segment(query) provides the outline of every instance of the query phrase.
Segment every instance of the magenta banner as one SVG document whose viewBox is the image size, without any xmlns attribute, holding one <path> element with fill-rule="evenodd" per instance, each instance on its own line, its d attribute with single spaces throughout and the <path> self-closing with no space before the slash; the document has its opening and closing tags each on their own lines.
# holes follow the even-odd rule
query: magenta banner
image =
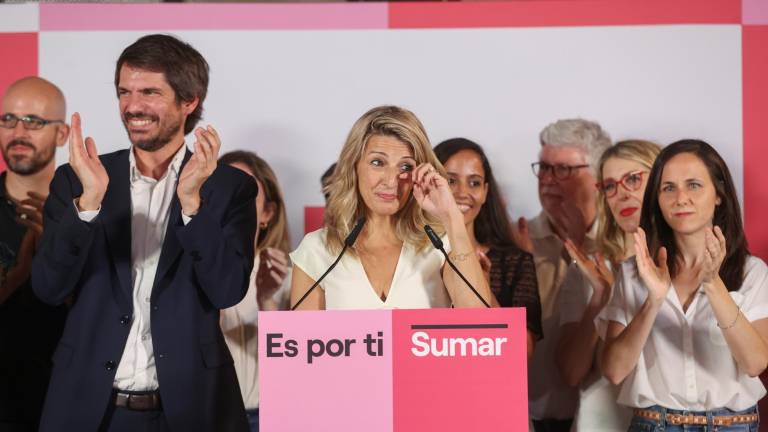
<svg viewBox="0 0 768 432">
<path fill-rule="evenodd" d="M 524 308 L 498 309 L 449 309 L 299 312 L 263 312 L 259 318 L 259 347 L 260 417 L 261 427 L 267 431 L 333 430 L 338 431 L 387 431 L 439 430 L 444 431 L 492 430 L 518 431 L 527 429 L 527 371 Z"/>
</svg>

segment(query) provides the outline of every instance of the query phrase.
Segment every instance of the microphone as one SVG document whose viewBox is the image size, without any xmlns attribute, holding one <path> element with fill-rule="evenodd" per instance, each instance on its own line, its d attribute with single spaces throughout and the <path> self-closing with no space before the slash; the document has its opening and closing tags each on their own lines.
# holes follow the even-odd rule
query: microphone
<svg viewBox="0 0 768 432">
<path fill-rule="evenodd" d="M 465 283 L 487 308 L 491 307 L 489 303 L 482 297 L 452 262 L 444 248 L 443 242 L 435 232 L 431 226 L 427 224 L 424 229 L 433 246 L 441 252 L 445 257 L 448 264 Z"/>
<path fill-rule="evenodd" d="M 348 248 L 353 246 L 363 227 L 366 221 L 365 217 L 360 217 L 356 222 L 354 226 L 344 241 L 344 246 L 334 262 L 331 265 L 306 292 L 298 301 L 295 305 L 291 307 L 291 311 L 294 311 L 306 298 L 335 267 L 338 263 Z"/>
</svg>

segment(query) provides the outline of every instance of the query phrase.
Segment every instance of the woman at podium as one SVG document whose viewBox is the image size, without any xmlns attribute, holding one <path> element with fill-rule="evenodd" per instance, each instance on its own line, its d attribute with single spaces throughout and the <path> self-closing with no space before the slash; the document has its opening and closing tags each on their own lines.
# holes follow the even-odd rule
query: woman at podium
<svg viewBox="0 0 768 432">
<path fill-rule="evenodd" d="M 396 106 L 381 106 L 372 109 L 357 120 L 349 133 L 334 170 L 324 189 L 328 196 L 324 227 L 306 235 L 296 250 L 290 255 L 294 265 L 291 289 L 291 304 L 295 305 L 344 252 L 338 263 L 300 303 L 298 309 L 351 309 L 465 307 L 482 307 L 483 303 L 496 304 L 466 229 L 463 216 L 453 197 L 442 166 L 435 156 L 422 124 L 412 112 Z M 446 262 L 444 255 L 432 245 L 423 228 L 428 224 L 439 234 L 454 265 L 476 291 L 477 296 Z M 365 222 L 356 239 L 347 238 L 361 219 Z M 354 243 L 344 251 L 345 241 Z"/>
</svg>

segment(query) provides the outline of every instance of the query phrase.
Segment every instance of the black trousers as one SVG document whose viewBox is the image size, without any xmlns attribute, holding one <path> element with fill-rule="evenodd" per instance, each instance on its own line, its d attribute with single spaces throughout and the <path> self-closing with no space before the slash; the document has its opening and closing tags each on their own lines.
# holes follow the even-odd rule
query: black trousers
<svg viewBox="0 0 768 432">
<path fill-rule="evenodd" d="M 122 407 L 117 407 L 111 403 L 99 428 L 99 432 L 171 432 L 162 410 L 140 411 L 132 410 Z"/>
<path fill-rule="evenodd" d="M 536 432 L 570 432 L 571 427 L 573 419 L 560 420 L 554 419 L 545 419 L 543 420 L 533 420 L 534 428 Z"/>
</svg>

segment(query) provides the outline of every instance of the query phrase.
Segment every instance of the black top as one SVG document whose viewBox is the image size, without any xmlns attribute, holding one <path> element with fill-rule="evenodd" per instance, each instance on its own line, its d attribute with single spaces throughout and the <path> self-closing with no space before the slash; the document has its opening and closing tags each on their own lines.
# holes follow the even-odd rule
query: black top
<svg viewBox="0 0 768 432">
<path fill-rule="evenodd" d="M 66 306 L 53 307 L 43 304 L 33 293 L 28 279 L 4 303 L 0 304 L 0 429 L 7 424 L 23 424 L 35 428 L 40 412 L 52 366 L 51 358 L 61 336 L 66 315 Z M 27 228 L 16 222 L 17 214 L 14 202 L 7 195 L 5 186 L 6 172 L 0 174 L 0 266 L 13 265 Z"/>
<path fill-rule="evenodd" d="M 542 314 L 535 265 L 532 255 L 515 247 L 507 247 L 503 248 L 491 248 L 486 254 L 491 262 L 490 279 L 490 287 L 501 307 L 526 307 L 526 317 L 527 329 L 534 334 L 537 340 L 543 339 L 543 331 L 541 318 Z"/>
</svg>

